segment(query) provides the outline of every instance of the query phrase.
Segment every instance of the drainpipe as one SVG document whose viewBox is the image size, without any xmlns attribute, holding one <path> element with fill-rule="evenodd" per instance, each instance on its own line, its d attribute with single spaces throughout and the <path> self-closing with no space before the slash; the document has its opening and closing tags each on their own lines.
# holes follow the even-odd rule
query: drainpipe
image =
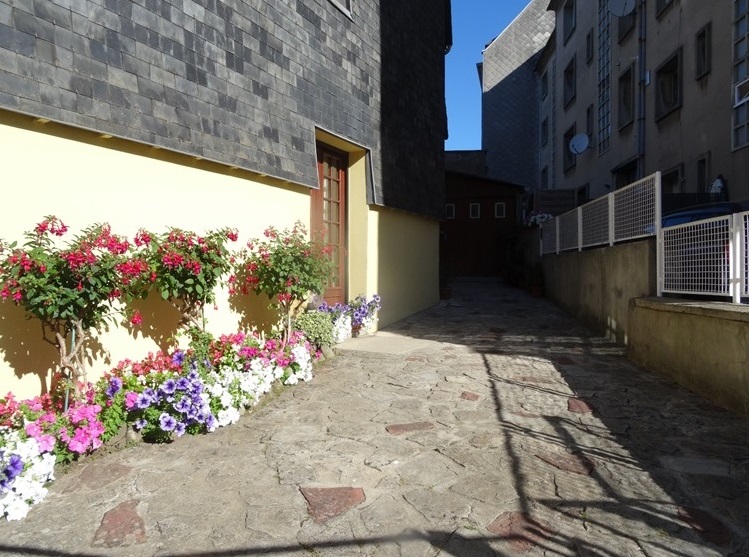
<svg viewBox="0 0 749 557">
<path fill-rule="evenodd" d="M 637 178 L 640 179 L 644 177 L 645 172 L 646 120 L 646 87 L 648 83 L 648 73 L 646 61 L 646 0 L 639 0 L 638 17 L 639 22 L 638 31 L 638 53 L 639 79 L 637 129 Z"/>
</svg>

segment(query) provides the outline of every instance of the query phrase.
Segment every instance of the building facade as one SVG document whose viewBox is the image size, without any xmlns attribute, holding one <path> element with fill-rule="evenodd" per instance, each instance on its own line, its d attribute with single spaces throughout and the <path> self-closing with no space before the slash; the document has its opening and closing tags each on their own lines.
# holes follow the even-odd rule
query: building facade
<svg viewBox="0 0 749 557">
<path fill-rule="evenodd" d="M 91 0 L 87 2 L 1 0 L 0 5 L 0 130 L 5 184 L 10 196 L 0 223 L 0 237 L 14 241 L 46 215 L 55 214 L 76 231 L 98 222 L 110 222 L 114 231 L 133 235 L 141 226 L 153 230 L 175 227 L 199 231 L 231 226 L 239 228 L 240 241 L 259 236 L 269 224 L 281 229 L 299 221 L 325 231 L 340 249 L 342 298 L 379 292 L 385 303 L 380 315 L 381 326 L 433 304 L 438 298 L 439 221 L 444 203 L 443 143 L 447 131 L 444 98 L 444 56 L 451 42 L 450 0 L 402 2 L 394 0 Z M 55 358 L 38 338 L 38 326 L 23 321 L 23 311 L 9 303 L 0 305 L 0 379 L 7 392 L 17 379 L 38 390 Z M 94 366 L 126 357 L 138 357 L 155 348 L 152 343 L 113 331 L 104 345 L 114 347 L 93 358 Z M 219 334 L 237 329 L 238 316 L 220 307 L 209 318 L 209 326 Z"/>
<path fill-rule="evenodd" d="M 535 71 L 538 82 L 538 175 L 535 188 L 575 190 L 578 201 L 600 196 L 658 170 L 663 173 L 664 207 L 668 208 L 670 196 L 681 198 L 681 205 L 707 201 L 714 181 L 720 174 L 725 186 L 721 197 L 740 202 L 749 198 L 749 137 L 747 133 L 749 89 L 747 38 L 747 3 L 741 0 L 708 3 L 679 0 L 599 0 L 592 2 L 577 0 L 553 0 L 547 5 L 555 20 L 554 31 L 539 58 Z M 489 148 L 488 159 L 495 157 Z"/>
<path fill-rule="evenodd" d="M 479 73 L 482 90 L 482 149 L 487 152 L 487 174 L 490 178 L 530 186 L 537 182 L 538 114 L 537 106 L 538 84 L 533 70 L 540 52 L 544 47 L 554 26 L 553 14 L 547 11 L 548 0 L 532 0 L 510 25 L 483 50 Z"/>
</svg>

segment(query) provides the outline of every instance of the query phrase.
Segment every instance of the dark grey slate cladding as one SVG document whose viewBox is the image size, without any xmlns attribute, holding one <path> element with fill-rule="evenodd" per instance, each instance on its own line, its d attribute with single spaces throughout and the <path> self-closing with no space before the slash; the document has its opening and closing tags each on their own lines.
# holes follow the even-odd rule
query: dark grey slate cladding
<svg viewBox="0 0 749 557">
<path fill-rule="evenodd" d="M 0 99 L 0 107 L 131 139 L 317 187 L 314 130 L 316 125 L 372 149 L 376 203 L 438 216 L 442 205 L 442 150 L 444 135 L 444 10 L 434 8 L 434 0 L 354 0 L 351 20 L 327 0 L 90 0 L 84 4 L 67 0 L 0 0 Z"/>
</svg>

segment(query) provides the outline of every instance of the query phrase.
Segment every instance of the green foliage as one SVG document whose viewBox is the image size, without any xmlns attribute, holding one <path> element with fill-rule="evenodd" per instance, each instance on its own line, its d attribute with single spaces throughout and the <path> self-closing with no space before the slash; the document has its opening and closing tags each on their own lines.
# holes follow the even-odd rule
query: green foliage
<svg viewBox="0 0 749 557">
<path fill-rule="evenodd" d="M 54 216 L 48 216 L 31 231 L 25 233 L 26 241 L 23 248 L 0 241 L 0 298 L 22 305 L 29 316 L 37 318 L 42 322 L 45 339 L 56 347 L 60 357 L 59 368 L 67 374 L 81 377 L 85 375 L 85 364 L 82 353 L 91 329 L 99 329 L 112 314 L 112 303 L 122 297 L 120 267 L 129 248 L 127 240 L 112 233 L 108 224 L 97 224 L 85 230 L 65 246 L 59 246 L 53 237 L 61 237 L 68 231 L 67 226 Z M 75 341 L 70 348 L 66 346 L 68 334 L 76 334 Z"/>
<path fill-rule="evenodd" d="M 331 313 L 316 311 L 307 311 L 296 316 L 293 323 L 293 328 L 302 332 L 307 340 L 319 349 L 325 346 L 332 346 L 334 343 L 334 325 Z"/>
<path fill-rule="evenodd" d="M 318 294 L 323 292 L 331 280 L 333 267 L 329 246 L 324 246 L 308 239 L 306 227 L 298 220 L 292 229 L 277 230 L 273 227 L 266 228 L 264 240 L 254 239 L 248 242 L 248 249 L 240 253 L 237 259 L 234 276 L 231 280 L 234 292 L 264 294 L 268 296 L 284 321 L 285 339 L 291 334 L 291 319 L 295 310 L 304 302 L 311 293 Z"/>
<path fill-rule="evenodd" d="M 135 243 L 138 249 L 132 261 L 129 290 L 142 298 L 154 290 L 181 313 L 183 326 L 187 329 L 194 327 L 203 328 L 202 313 L 205 304 L 215 302 L 215 287 L 220 283 L 222 276 L 230 270 L 230 254 L 226 246 L 228 241 L 235 241 L 237 237 L 236 231 L 226 228 L 200 236 L 194 232 L 172 228 L 166 233 L 156 234 L 141 229 L 135 237 Z"/>
</svg>

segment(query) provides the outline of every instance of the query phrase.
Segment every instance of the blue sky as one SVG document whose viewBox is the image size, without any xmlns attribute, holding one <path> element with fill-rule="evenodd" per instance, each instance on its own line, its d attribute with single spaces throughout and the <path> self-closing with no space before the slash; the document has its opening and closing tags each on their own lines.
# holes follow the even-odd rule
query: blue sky
<svg viewBox="0 0 749 557">
<path fill-rule="evenodd" d="M 530 0 L 452 0 L 453 47 L 446 57 L 446 91 L 449 137 L 444 147 L 449 150 L 462 150 L 481 149 L 481 90 L 475 65 L 481 61 L 481 54 L 486 44 L 495 38 L 522 10 Z"/>
</svg>

